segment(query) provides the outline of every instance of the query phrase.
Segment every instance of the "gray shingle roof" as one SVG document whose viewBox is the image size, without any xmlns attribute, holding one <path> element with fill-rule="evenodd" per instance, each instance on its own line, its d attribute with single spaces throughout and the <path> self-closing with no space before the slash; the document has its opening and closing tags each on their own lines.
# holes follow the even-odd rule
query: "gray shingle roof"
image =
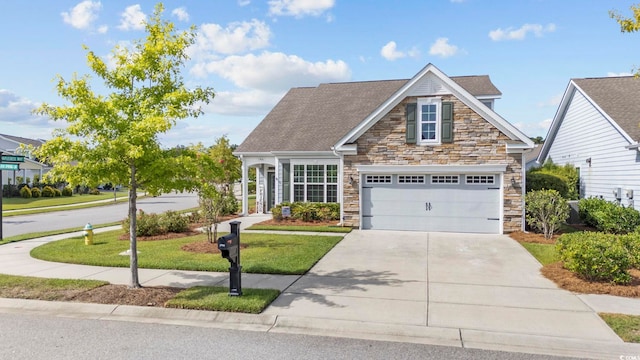
<svg viewBox="0 0 640 360">
<path fill-rule="evenodd" d="M 36 148 L 40 147 L 46 141 L 42 140 L 32 139 L 21 137 L 4 134 L 0 134 L 0 136 L 1 136 L 7 139 L 20 143 L 28 145 L 33 145 L 35 149 Z"/>
<path fill-rule="evenodd" d="M 237 153 L 284 151 L 329 151 L 342 137 L 359 124 L 378 107 L 410 80 L 407 79 L 397 80 L 334 83 L 321 84 L 317 87 L 292 88 L 250 134 L 236 150 Z M 490 81 L 489 76 L 476 76 L 450 77 L 474 96 L 501 94 Z"/>
<path fill-rule="evenodd" d="M 640 141 L 640 79 L 632 76 L 625 77 L 588 78 L 580 79 L 573 79 L 573 82 L 581 89 L 626 132 L 636 141 Z"/>
</svg>

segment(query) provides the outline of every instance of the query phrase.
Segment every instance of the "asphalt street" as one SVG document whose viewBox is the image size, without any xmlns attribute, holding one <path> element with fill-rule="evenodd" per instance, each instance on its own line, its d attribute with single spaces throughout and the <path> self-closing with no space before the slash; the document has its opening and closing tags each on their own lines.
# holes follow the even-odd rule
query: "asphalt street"
<svg viewBox="0 0 640 360">
<path fill-rule="evenodd" d="M 4 334 L 0 351 L 0 358 L 16 360 L 99 359 L 134 359 L 138 360 L 175 359 L 359 359 L 471 359 L 477 360 L 565 359 L 569 358 L 429 345 L 288 334 L 282 334 L 197 327 L 97 320 L 63 318 L 45 315 L 28 315 L 0 314 L 0 332 Z"/>
<path fill-rule="evenodd" d="M 128 202 L 120 202 L 120 203 L 89 208 L 28 215 L 5 216 L 2 220 L 3 230 L 3 238 L 27 233 L 82 227 L 88 223 L 95 224 L 109 223 L 126 219 L 128 212 Z M 170 193 L 155 197 L 137 198 L 137 209 L 150 213 L 161 213 L 168 210 L 182 210 L 198 206 L 197 193 Z"/>
</svg>

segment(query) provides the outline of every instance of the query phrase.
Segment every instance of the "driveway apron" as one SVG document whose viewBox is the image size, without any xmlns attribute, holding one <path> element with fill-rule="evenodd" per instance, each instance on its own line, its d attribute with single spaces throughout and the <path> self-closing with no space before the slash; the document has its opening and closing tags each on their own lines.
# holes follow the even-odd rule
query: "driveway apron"
<svg viewBox="0 0 640 360">
<path fill-rule="evenodd" d="M 540 274 L 540 265 L 525 249 L 507 236 L 466 234 L 362 230 L 351 232 L 308 272 L 286 290 L 264 313 L 300 319 L 309 318 L 369 323 L 373 326 L 404 326 L 447 329 L 456 329 L 456 333 L 481 331 L 508 334 L 547 336 L 557 338 L 622 342 L 615 333 L 578 296 L 560 289 Z"/>
</svg>

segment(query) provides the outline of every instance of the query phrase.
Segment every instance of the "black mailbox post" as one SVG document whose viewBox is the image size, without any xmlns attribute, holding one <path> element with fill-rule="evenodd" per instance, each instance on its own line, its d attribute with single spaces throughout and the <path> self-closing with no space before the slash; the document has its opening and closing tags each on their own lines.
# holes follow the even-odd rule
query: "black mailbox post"
<svg viewBox="0 0 640 360">
<path fill-rule="evenodd" d="M 218 238 L 218 247 L 221 252 L 222 257 L 227 259 L 230 263 L 230 279 L 229 296 L 242 296 L 241 281 L 240 248 L 240 235 L 239 226 L 241 222 L 237 221 L 234 221 L 230 223 L 231 230 L 229 234 Z"/>
</svg>

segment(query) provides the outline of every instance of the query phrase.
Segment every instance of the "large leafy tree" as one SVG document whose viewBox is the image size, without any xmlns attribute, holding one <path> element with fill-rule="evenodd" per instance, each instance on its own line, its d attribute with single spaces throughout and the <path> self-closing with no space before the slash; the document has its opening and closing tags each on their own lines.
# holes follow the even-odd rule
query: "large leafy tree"
<svg viewBox="0 0 640 360">
<path fill-rule="evenodd" d="M 170 130 L 179 119 L 198 116 L 203 112 L 197 105 L 211 100 L 215 94 L 211 88 L 186 89 L 180 72 L 188 58 L 186 50 L 195 40 L 195 27 L 179 32 L 174 28 L 174 24 L 161 18 L 164 8 L 162 4 L 157 4 L 152 15 L 145 24 L 146 38 L 134 41 L 130 47 L 116 46 L 112 53 L 112 67 L 86 47 L 88 64 L 93 73 L 103 81 L 103 86 L 111 92 L 102 96 L 91 89 L 89 76 L 78 77 L 74 75 L 70 82 L 58 75 L 57 90 L 60 96 L 66 100 L 67 105 L 57 106 L 43 104 L 36 112 L 67 123 L 67 127 L 55 130 L 53 139 L 45 143 L 40 149 L 39 156 L 54 164 L 53 175 L 62 175 L 69 183 L 93 185 L 106 182 L 128 184 L 129 198 L 130 248 L 131 287 L 140 287 L 138 275 L 136 235 L 136 193 L 141 186 L 151 193 L 185 188 L 189 186 L 178 173 L 183 169 L 179 152 L 163 150 L 157 136 Z"/>
<path fill-rule="evenodd" d="M 628 33 L 640 31 L 640 4 L 636 5 L 632 5 L 630 8 L 632 12 L 632 17 L 626 17 L 622 15 L 616 11 L 610 11 L 609 14 L 611 18 L 615 19 L 620 26 L 621 31 Z M 636 77 L 640 77 L 640 68 L 636 67 L 635 72 Z"/>
</svg>

